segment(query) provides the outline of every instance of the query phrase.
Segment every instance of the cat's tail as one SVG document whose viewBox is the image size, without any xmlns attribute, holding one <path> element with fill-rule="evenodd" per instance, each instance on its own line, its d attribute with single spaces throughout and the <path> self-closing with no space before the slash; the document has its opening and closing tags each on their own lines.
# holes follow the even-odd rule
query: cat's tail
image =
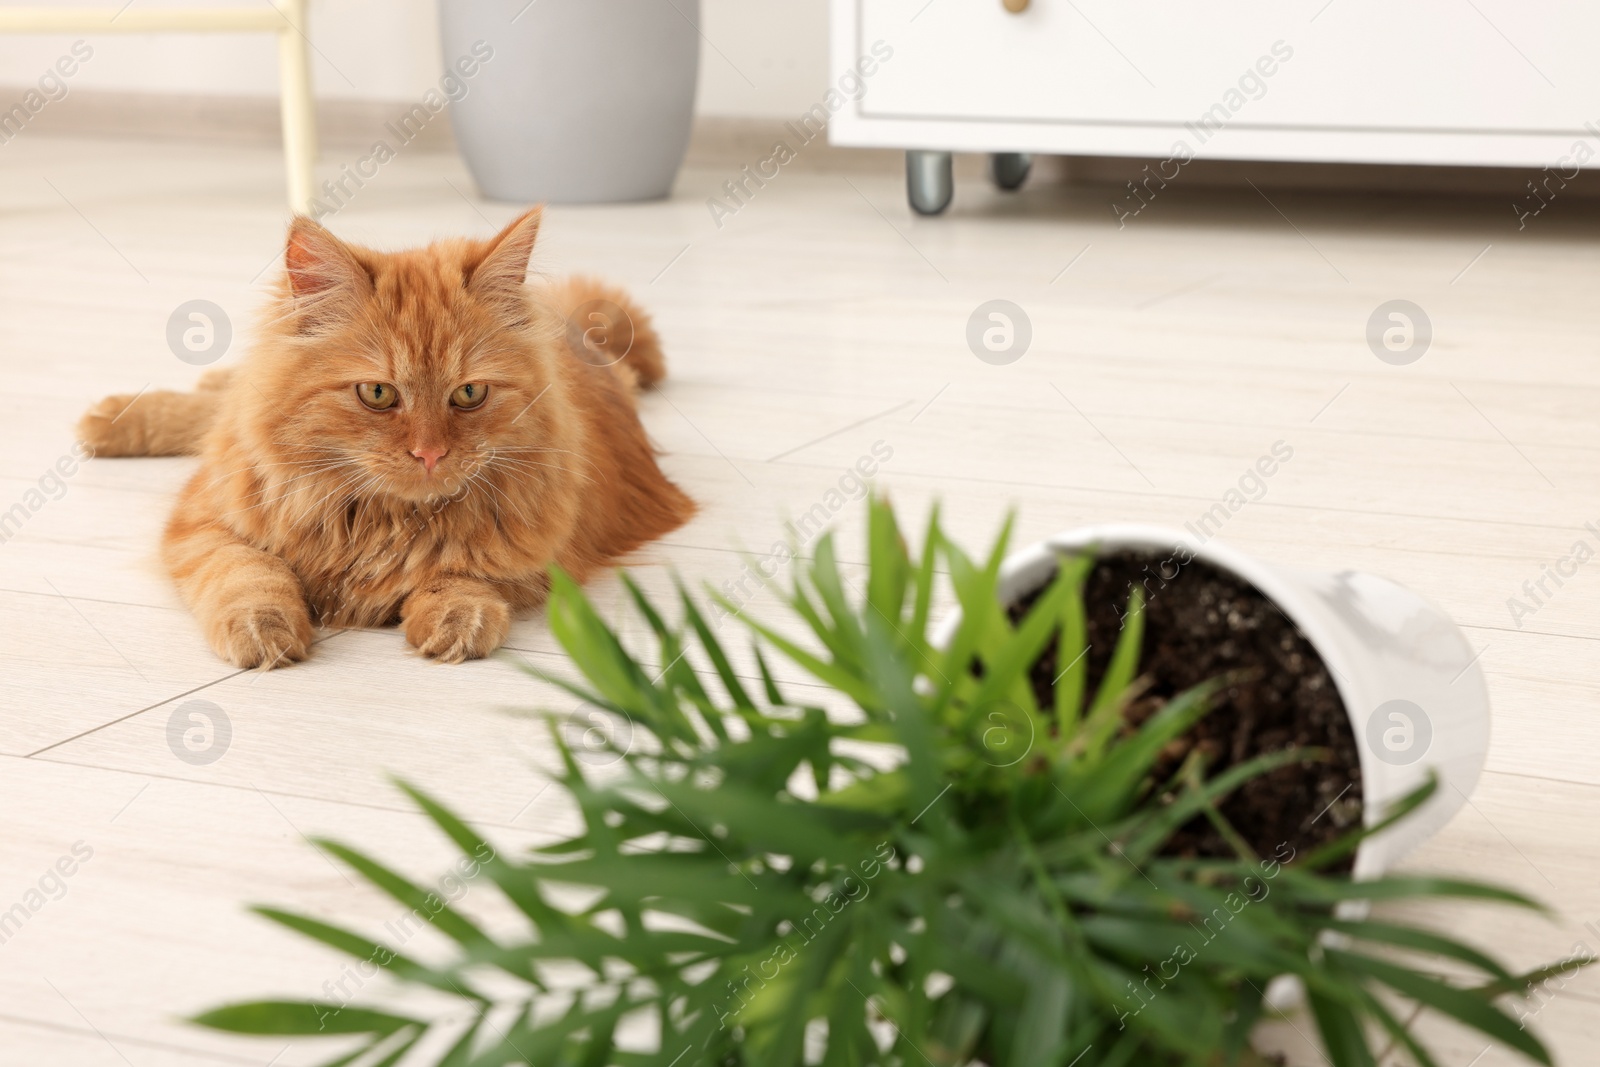
<svg viewBox="0 0 1600 1067">
<path fill-rule="evenodd" d="M 93 405 L 78 422 L 77 436 L 97 457 L 164 456 L 198 454 L 202 439 L 214 420 L 218 406 L 218 395 L 232 376 L 231 368 L 209 371 L 198 384 L 196 392 L 151 391 L 110 396 Z"/>
<path fill-rule="evenodd" d="M 666 367 L 660 341 L 647 314 L 620 288 L 586 276 L 570 276 L 547 283 L 550 297 L 567 322 L 567 338 L 577 355 L 589 362 L 618 367 L 640 387 L 652 387 L 666 377 Z"/>
</svg>

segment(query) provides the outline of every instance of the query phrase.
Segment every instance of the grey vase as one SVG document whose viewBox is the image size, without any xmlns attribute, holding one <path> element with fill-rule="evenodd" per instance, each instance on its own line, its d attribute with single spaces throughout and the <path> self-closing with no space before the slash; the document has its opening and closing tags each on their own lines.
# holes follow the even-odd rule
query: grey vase
<svg viewBox="0 0 1600 1067">
<path fill-rule="evenodd" d="M 485 44 L 494 51 L 466 83 L 466 94 L 451 105 L 451 122 L 460 150 L 483 195 L 497 201 L 570 203 L 649 200 L 668 196 L 686 151 L 692 122 L 699 60 L 699 0 L 536 0 L 524 8 L 508 0 L 440 0 L 441 35 L 446 69 L 455 68 L 459 57 L 483 55 Z"/>
</svg>

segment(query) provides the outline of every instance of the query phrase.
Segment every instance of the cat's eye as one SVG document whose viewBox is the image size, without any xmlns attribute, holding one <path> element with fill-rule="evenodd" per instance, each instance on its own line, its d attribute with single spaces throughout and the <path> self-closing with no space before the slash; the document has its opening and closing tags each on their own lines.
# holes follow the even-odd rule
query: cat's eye
<svg viewBox="0 0 1600 1067">
<path fill-rule="evenodd" d="M 384 382 L 364 382 L 356 385 L 356 390 L 358 397 L 364 405 L 373 410 L 386 410 L 392 408 L 399 400 L 398 392 L 392 384 Z"/>
<path fill-rule="evenodd" d="M 482 404 L 488 395 L 488 385 L 484 383 L 468 383 L 460 386 L 451 393 L 451 404 L 460 409 L 470 409 L 475 408 Z"/>
</svg>

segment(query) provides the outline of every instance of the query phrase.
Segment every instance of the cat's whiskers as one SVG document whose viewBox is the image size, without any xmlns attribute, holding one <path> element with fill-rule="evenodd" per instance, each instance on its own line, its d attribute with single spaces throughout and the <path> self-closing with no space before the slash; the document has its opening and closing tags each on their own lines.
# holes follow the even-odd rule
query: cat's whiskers
<svg viewBox="0 0 1600 1067">
<path fill-rule="evenodd" d="M 559 464 L 547 463 L 515 457 L 501 457 L 498 462 L 513 470 L 520 470 L 524 473 L 533 473 L 528 468 L 545 468 L 557 470 L 581 479 L 590 484 L 594 484 L 594 479 L 585 473 Z"/>
<path fill-rule="evenodd" d="M 494 484 L 486 475 L 475 479 L 475 483 L 483 486 L 495 495 L 489 498 L 495 508 L 497 519 L 503 525 L 499 504 L 499 499 L 504 499 L 507 505 L 524 525 L 531 525 L 531 521 L 522 508 L 521 504 L 502 489 Z"/>
<path fill-rule="evenodd" d="M 373 473 L 363 481 L 348 488 L 345 492 L 345 497 L 357 506 L 358 514 L 366 510 L 370 510 L 369 505 L 375 503 L 374 498 L 368 495 L 368 490 L 381 483 L 384 477 L 381 473 Z M 374 516 L 374 528 L 378 519 Z"/>
<path fill-rule="evenodd" d="M 251 495 L 261 498 L 247 507 L 227 513 L 232 516 L 264 507 L 280 508 L 305 521 L 325 522 L 328 502 L 336 497 L 364 505 L 370 501 L 369 491 L 382 485 L 389 476 L 353 461 L 345 452 L 314 445 L 307 452 L 337 452 L 339 457 L 305 461 L 298 460 L 258 465 L 258 470 L 288 467 L 306 468 L 285 479 L 264 479 Z M 474 450 L 476 462 L 460 472 L 461 483 L 449 496 L 473 494 L 481 486 L 483 498 L 493 506 L 497 520 L 502 526 L 507 512 L 524 524 L 533 524 L 520 501 L 493 480 L 494 473 L 533 475 L 536 468 L 555 470 L 594 485 L 594 479 L 584 472 L 562 464 L 530 459 L 528 454 L 553 453 L 577 454 L 565 449 L 517 446 Z M 311 489 L 325 490 L 314 500 L 302 496 Z M 581 457 L 593 468 L 593 462 Z M 374 516 L 374 530 L 379 523 Z"/>
<path fill-rule="evenodd" d="M 534 447 L 528 446 L 510 446 L 508 447 L 497 447 L 489 450 L 492 454 L 513 456 L 526 453 L 537 454 L 545 453 L 571 455 L 576 457 L 592 469 L 597 468 L 594 460 L 589 456 L 567 449 Z"/>
<path fill-rule="evenodd" d="M 308 472 L 282 482 L 264 482 L 253 492 L 253 496 L 262 497 L 256 503 L 242 508 L 223 513 L 229 516 L 242 514 L 269 505 L 287 506 L 291 498 L 308 488 L 314 488 L 318 483 L 314 482 L 307 482 L 286 493 L 281 491 L 290 484 L 317 475 L 327 475 L 333 466 Z M 341 477 L 340 483 L 352 475 L 347 474 Z M 273 495 L 267 496 L 268 492 L 274 490 Z M 338 463 L 335 467 L 346 465 Z"/>
<path fill-rule="evenodd" d="M 496 524 L 497 528 L 503 528 L 504 524 L 500 508 L 499 500 L 492 495 L 489 500 L 494 510 Z M 470 490 L 480 479 L 483 470 L 481 466 L 467 481 L 463 488 Z M 484 485 L 493 487 L 484 476 L 481 480 Z"/>
<path fill-rule="evenodd" d="M 340 510 L 339 506 L 329 510 L 324 505 L 338 495 L 341 500 L 349 499 L 358 504 L 364 502 L 363 495 L 367 488 L 381 479 L 383 475 L 357 470 L 345 476 L 326 493 L 315 501 L 301 508 L 299 513 L 308 520 L 317 520 L 319 525 L 326 526 L 326 518 L 330 511 Z M 361 480 L 364 473 L 367 477 Z"/>
<path fill-rule="evenodd" d="M 340 461 L 336 462 L 330 461 L 290 478 L 279 481 L 263 480 L 257 495 L 265 494 L 269 489 L 281 490 L 291 484 L 324 474 L 347 465 Z"/>
<path fill-rule="evenodd" d="M 236 470 L 220 474 L 213 474 L 207 475 L 213 482 L 231 477 L 249 471 L 258 471 L 283 467 L 305 467 L 315 465 L 344 463 L 344 460 L 330 460 L 326 459 L 318 460 L 292 459 L 288 460 L 267 462 L 254 462 Z"/>
<path fill-rule="evenodd" d="M 488 474 L 486 469 L 485 473 L 478 480 L 486 489 L 495 494 L 498 499 L 503 499 L 516 516 L 525 523 L 531 521 L 523 510 L 522 502 L 496 483 Z"/>
<path fill-rule="evenodd" d="M 359 469 L 353 469 L 341 473 L 333 480 L 330 488 L 314 504 L 300 508 L 302 513 L 309 513 L 319 508 L 321 504 L 334 495 L 343 492 L 351 485 L 359 481 L 366 472 Z M 317 482 L 307 482 L 280 498 L 285 504 L 293 497 L 309 489 L 328 485 L 328 481 L 322 480 Z"/>
<path fill-rule="evenodd" d="M 580 455 L 575 450 L 534 446 L 512 446 L 498 445 L 486 447 L 481 446 L 476 450 L 480 452 L 486 451 L 503 453 L 520 452 L 543 452 L 562 453 L 574 455 Z"/>
</svg>

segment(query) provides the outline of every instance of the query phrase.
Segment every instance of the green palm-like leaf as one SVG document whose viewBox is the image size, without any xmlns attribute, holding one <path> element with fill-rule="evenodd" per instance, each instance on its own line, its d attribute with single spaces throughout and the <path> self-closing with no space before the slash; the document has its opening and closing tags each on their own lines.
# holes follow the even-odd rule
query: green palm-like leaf
<svg viewBox="0 0 1600 1067">
<path fill-rule="evenodd" d="M 392 1034 L 406 1027 L 423 1025 L 423 1021 L 371 1009 L 351 1008 L 328 1002 L 260 1001 L 217 1008 L 195 1017 L 193 1021 L 210 1028 L 243 1034 L 266 1035 L 305 1035 Z"/>
</svg>

